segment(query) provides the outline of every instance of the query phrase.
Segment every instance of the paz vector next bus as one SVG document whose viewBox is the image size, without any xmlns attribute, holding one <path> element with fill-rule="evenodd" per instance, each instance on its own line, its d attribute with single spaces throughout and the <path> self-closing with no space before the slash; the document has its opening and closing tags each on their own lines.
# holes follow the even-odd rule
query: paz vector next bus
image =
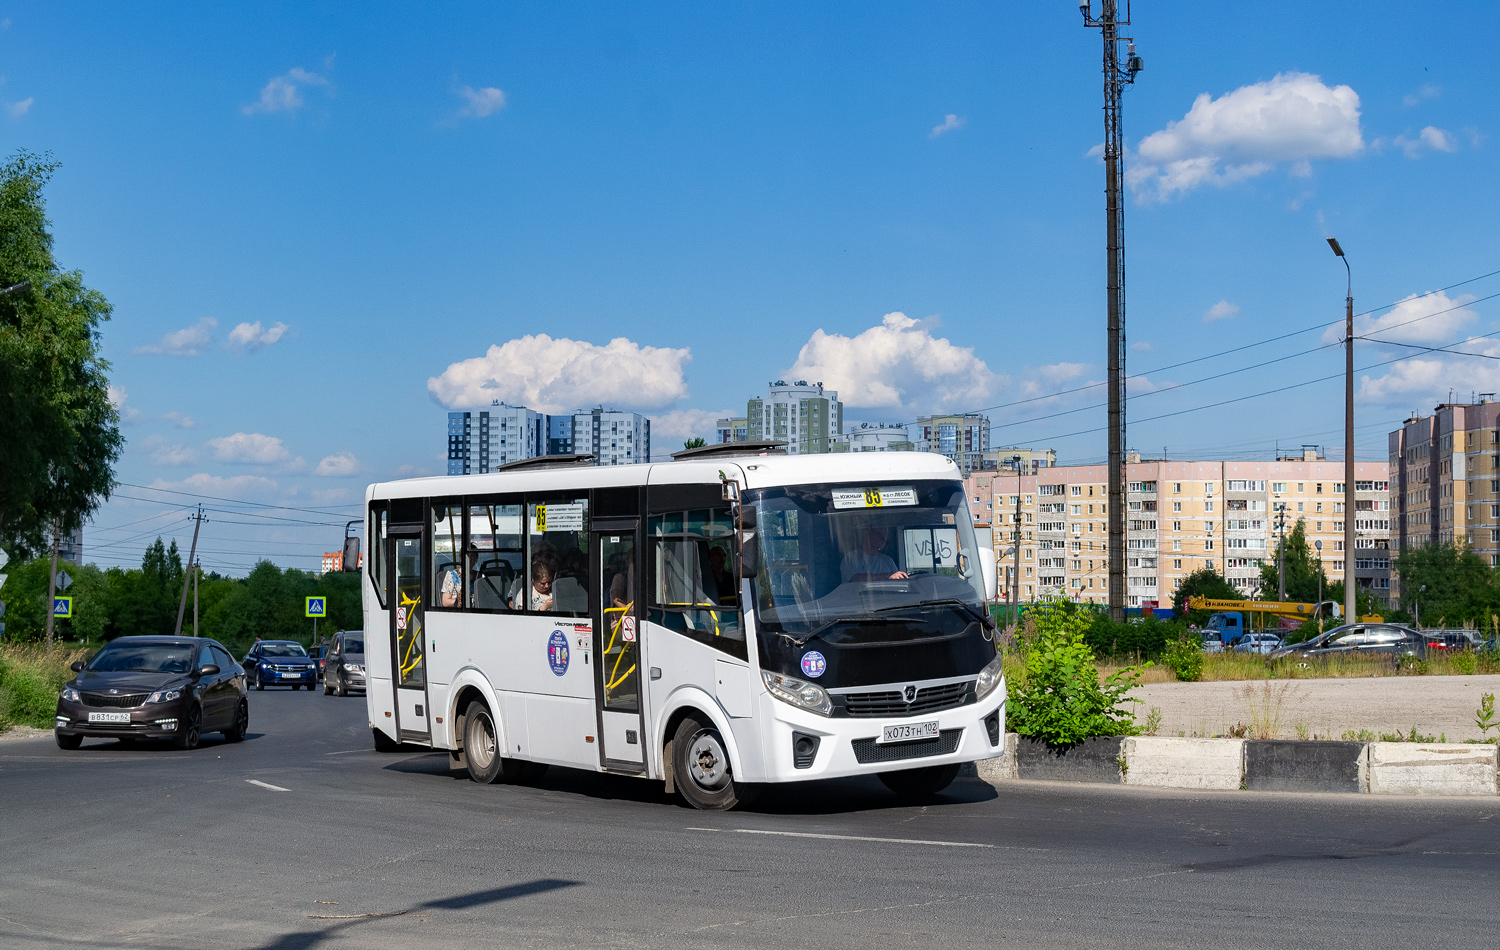
<svg viewBox="0 0 1500 950">
<path fill-rule="evenodd" d="M 873 773 L 904 797 L 932 795 L 952 782 L 962 764 L 1003 752 L 1006 692 L 985 592 L 995 590 L 994 551 L 977 545 L 959 472 L 951 460 L 929 453 L 782 454 L 777 443 L 740 443 L 678 453 L 672 462 L 598 467 L 586 456 L 551 456 L 514 463 L 489 474 L 414 479 L 373 485 L 367 490 L 368 555 L 363 573 L 369 720 L 377 749 L 413 744 L 443 749 L 478 782 L 534 780 L 550 765 L 654 778 L 699 809 L 732 809 L 759 785 Z"/>
</svg>

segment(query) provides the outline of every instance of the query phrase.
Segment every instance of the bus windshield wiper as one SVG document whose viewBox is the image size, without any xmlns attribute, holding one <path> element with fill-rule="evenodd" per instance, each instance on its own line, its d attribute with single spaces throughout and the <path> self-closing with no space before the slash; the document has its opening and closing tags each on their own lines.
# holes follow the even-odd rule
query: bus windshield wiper
<svg viewBox="0 0 1500 950">
<path fill-rule="evenodd" d="M 926 600 L 915 603 L 898 605 L 876 609 L 875 613 L 932 606 L 955 606 L 968 614 L 983 626 L 988 627 L 991 619 L 969 604 L 957 598 L 941 598 L 943 599 Z"/>
<path fill-rule="evenodd" d="M 820 624 L 800 639 L 784 632 L 781 635 L 797 646 L 802 646 L 825 631 L 832 627 L 842 624 L 860 623 L 868 620 L 868 618 L 837 618 Z"/>
</svg>

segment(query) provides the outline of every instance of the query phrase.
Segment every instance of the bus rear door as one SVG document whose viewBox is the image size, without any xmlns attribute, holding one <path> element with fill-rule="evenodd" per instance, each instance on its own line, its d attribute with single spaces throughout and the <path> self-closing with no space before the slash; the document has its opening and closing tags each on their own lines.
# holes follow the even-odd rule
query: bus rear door
<svg viewBox="0 0 1500 950">
<path fill-rule="evenodd" d="M 595 672 L 602 765 L 606 770 L 636 773 L 645 772 L 644 739 L 644 712 L 640 686 L 642 657 L 638 605 L 641 584 L 638 540 L 639 520 L 595 520 L 591 542 L 591 561 L 597 584 L 591 597 L 591 616 L 595 640 L 594 654 L 598 659 Z"/>
<path fill-rule="evenodd" d="M 421 525 L 391 525 L 388 551 L 390 576 L 394 579 L 394 593 L 391 614 L 392 674 L 398 734 L 402 741 L 430 742 L 430 735 L 426 666 L 426 632 L 423 606 L 424 600 L 422 534 Z"/>
</svg>

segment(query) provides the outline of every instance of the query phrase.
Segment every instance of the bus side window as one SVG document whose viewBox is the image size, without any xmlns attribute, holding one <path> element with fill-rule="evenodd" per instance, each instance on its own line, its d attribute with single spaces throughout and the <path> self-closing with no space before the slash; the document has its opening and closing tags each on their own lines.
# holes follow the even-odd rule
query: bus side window
<svg viewBox="0 0 1500 950">
<path fill-rule="evenodd" d="M 372 505 L 369 514 L 370 521 L 366 536 L 370 540 L 369 549 L 365 556 L 372 583 L 382 610 L 386 607 L 387 595 L 387 583 L 386 579 L 387 565 L 386 559 L 387 513 L 383 504 L 377 506 Z"/>
<path fill-rule="evenodd" d="M 704 509 L 653 516 L 648 520 L 649 559 L 652 575 L 649 619 L 656 624 L 744 659 L 747 653 L 738 610 L 737 580 L 734 576 L 732 551 L 733 525 L 726 509 Z"/>
<path fill-rule="evenodd" d="M 468 505 L 468 519 L 466 579 L 468 584 L 468 605 L 471 609 L 488 610 L 522 610 L 524 605 L 517 602 L 525 583 L 522 511 L 521 504 L 472 504 Z"/>
<path fill-rule="evenodd" d="M 463 508 L 459 505 L 439 501 L 432 507 L 432 541 L 431 607 L 457 609 L 461 607 L 463 584 L 462 567 L 459 556 L 463 534 Z"/>
<path fill-rule="evenodd" d="M 587 497 L 552 499 L 530 503 L 528 507 L 528 538 L 530 546 L 526 588 L 520 596 L 525 599 L 525 609 L 536 612 L 551 612 L 584 617 L 589 613 L 588 590 L 588 501 Z"/>
</svg>

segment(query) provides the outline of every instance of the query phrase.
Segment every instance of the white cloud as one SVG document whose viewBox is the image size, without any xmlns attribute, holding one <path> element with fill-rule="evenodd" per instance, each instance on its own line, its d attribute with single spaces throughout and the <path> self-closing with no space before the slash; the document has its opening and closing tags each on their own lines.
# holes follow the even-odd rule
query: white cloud
<svg viewBox="0 0 1500 950">
<path fill-rule="evenodd" d="M 1039 367 L 1035 372 L 1043 381 L 1053 385 L 1058 385 L 1075 379 L 1085 374 L 1089 364 L 1061 362 Z"/>
<path fill-rule="evenodd" d="M 947 114 L 942 122 L 932 128 L 929 134 L 929 139 L 934 139 L 948 132 L 962 128 L 966 123 L 966 119 L 954 114 Z"/>
<path fill-rule="evenodd" d="M 345 477 L 355 475 L 360 469 L 359 463 L 355 456 L 348 452 L 340 452 L 323 458 L 318 464 L 314 472 L 315 475 L 329 477 Z"/>
<path fill-rule="evenodd" d="M 897 311 L 885 315 L 880 326 L 872 327 L 851 338 L 817 329 L 784 377 L 822 381 L 826 387 L 837 390 L 842 401 L 852 409 L 877 408 L 905 411 L 961 410 L 980 405 L 1009 380 L 992 372 L 971 348 L 961 347 L 929 333 L 937 320 L 917 320 Z"/>
<path fill-rule="evenodd" d="M 1403 96 L 1403 105 L 1409 107 L 1414 106 L 1427 99 L 1434 98 L 1440 94 L 1442 88 L 1431 83 L 1423 85 L 1413 92 Z"/>
<path fill-rule="evenodd" d="M 1402 149 L 1407 158 L 1412 159 L 1419 158 L 1425 149 L 1449 153 L 1457 151 L 1459 143 L 1453 133 L 1431 126 L 1426 126 L 1414 137 L 1403 134 L 1396 136 L 1392 144 Z"/>
<path fill-rule="evenodd" d="M 1363 150 L 1359 97 L 1347 84 L 1329 88 L 1315 75 L 1294 72 L 1279 74 L 1270 80 L 1242 87 L 1213 100 L 1207 92 L 1199 95 L 1185 117 L 1142 139 L 1138 149 L 1139 163 L 1127 168 L 1127 181 L 1140 200 L 1166 200 L 1208 183 L 1221 187 L 1266 173 L 1278 162 L 1306 163 L 1314 159 L 1351 157 Z M 1294 169 L 1305 174 L 1311 167 L 1303 163 Z"/>
<path fill-rule="evenodd" d="M 207 444 L 217 460 L 229 463 L 263 465 L 284 464 L 299 465 L 302 459 L 293 459 L 280 438 L 273 437 L 258 433 L 238 432 L 232 435 L 209 440 Z"/>
<path fill-rule="evenodd" d="M 193 419 L 177 411 L 173 411 L 166 414 L 162 417 L 176 428 L 185 429 L 197 428 L 198 423 Z"/>
<path fill-rule="evenodd" d="M 139 346 L 133 350 L 138 354 L 157 354 L 184 357 L 196 357 L 204 351 L 212 340 L 212 329 L 217 326 L 217 320 L 206 316 L 193 326 L 166 334 L 158 343 Z"/>
<path fill-rule="evenodd" d="M 153 435 L 142 441 L 142 447 L 147 451 L 149 460 L 154 464 L 173 466 L 195 463 L 198 459 L 198 451 L 192 447 L 172 442 L 159 435 Z"/>
<path fill-rule="evenodd" d="M 277 322 L 268 329 L 263 329 L 261 322 L 257 321 L 253 323 L 243 322 L 234 327 L 228 337 L 228 342 L 231 347 L 253 350 L 261 349 L 275 343 L 285 335 L 289 328 L 285 323 Z"/>
<path fill-rule="evenodd" d="M 225 478 L 204 473 L 197 473 L 179 481 L 156 480 L 148 487 L 174 491 L 250 500 L 266 500 L 279 488 L 274 480 L 260 476 L 244 475 Z"/>
<path fill-rule="evenodd" d="M 1136 352 L 1150 352 L 1153 348 L 1151 343 L 1144 341 L 1138 341 L 1130 344 L 1130 350 Z"/>
<path fill-rule="evenodd" d="M 712 411 L 695 409 L 678 409 L 651 417 L 652 452 L 654 458 L 668 458 L 672 452 L 680 450 L 684 442 L 696 437 L 701 437 L 711 444 L 716 442 L 716 424 L 719 419 L 739 416 L 746 410 L 742 407 L 737 410 Z"/>
<path fill-rule="evenodd" d="M 1500 340 L 1473 338 L 1455 347 L 1465 352 L 1486 354 L 1489 358 L 1430 353 L 1394 364 L 1383 376 L 1363 376 L 1360 381 L 1359 396 L 1362 400 L 1384 405 L 1398 405 L 1409 408 L 1426 408 L 1450 398 L 1466 400 L 1474 393 L 1500 392 Z"/>
<path fill-rule="evenodd" d="M 140 410 L 126 405 L 128 394 L 124 389 L 110 384 L 107 388 L 107 396 L 118 412 L 122 424 L 131 424 L 137 422 L 141 416 Z"/>
<path fill-rule="evenodd" d="M 30 108 L 34 103 L 34 97 L 28 97 L 26 99 L 5 104 L 5 109 L 8 115 L 13 119 L 19 119 L 27 115 Z"/>
<path fill-rule="evenodd" d="M 1221 300 L 1205 311 L 1202 318 L 1205 323 L 1215 322 L 1237 316 L 1240 311 L 1240 307 L 1225 300 Z"/>
<path fill-rule="evenodd" d="M 474 88 L 469 86 L 462 86 L 456 92 L 467 104 L 454 116 L 454 120 L 465 118 L 481 118 L 489 116 L 503 109 L 507 105 L 505 93 L 500 89 L 493 87 Z"/>
<path fill-rule="evenodd" d="M 1383 315 L 1358 317 L 1355 322 L 1356 336 L 1375 336 L 1382 340 L 1403 343 L 1445 345 L 1477 319 L 1479 314 L 1465 306 L 1475 299 L 1471 294 L 1450 299 L 1443 290 L 1426 294 L 1408 296 Z M 1327 328 L 1322 339 L 1326 344 L 1344 340 L 1345 324 L 1341 321 Z"/>
<path fill-rule="evenodd" d="M 294 67 L 286 73 L 272 78 L 263 88 L 257 101 L 242 107 L 242 113 L 246 115 L 275 112 L 294 112 L 305 104 L 301 91 L 309 87 L 329 87 L 330 83 L 326 76 L 311 72 L 300 67 Z"/>
<path fill-rule="evenodd" d="M 488 349 L 486 355 L 451 364 L 442 374 L 427 381 L 431 397 L 448 408 L 484 406 L 496 399 L 547 413 L 600 405 L 637 409 L 663 407 L 687 395 L 683 369 L 691 359 L 691 349 L 643 346 L 621 336 L 602 346 L 587 342 L 539 334 L 527 335 Z"/>
</svg>

